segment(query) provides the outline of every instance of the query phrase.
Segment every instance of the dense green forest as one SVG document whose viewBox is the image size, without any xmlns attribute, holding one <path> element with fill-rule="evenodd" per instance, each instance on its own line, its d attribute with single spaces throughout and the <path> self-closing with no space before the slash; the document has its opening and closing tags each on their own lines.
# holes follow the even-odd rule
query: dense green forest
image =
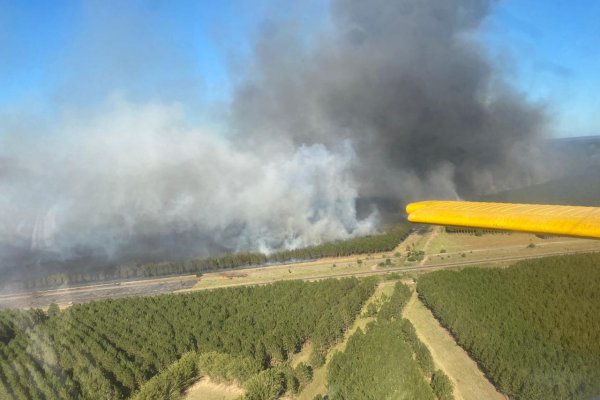
<svg viewBox="0 0 600 400">
<path fill-rule="evenodd" d="M 459 271 L 440 271 L 425 275 L 418 280 L 418 294 L 434 314 L 453 334 L 459 344 L 469 352 L 500 391 L 515 399 L 593 399 L 600 394 L 600 253 L 554 257 L 520 262 L 506 269 L 488 269 L 470 268 Z"/>
<path fill-rule="evenodd" d="M 153 263 L 129 263 L 103 268 L 95 268 L 94 271 L 84 272 L 79 268 L 77 273 L 67 271 L 53 273 L 47 276 L 29 277 L 19 284 L 13 282 L 12 287 L 21 287 L 25 289 L 31 289 L 116 280 L 153 277 L 186 274 L 198 274 L 217 270 L 295 261 L 310 260 L 327 257 L 349 256 L 356 254 L 366 254 L 393 250 L 410 232 L 410 226 L 406 224 L 398 224 L 386 233 L 332 242 L 291 250 L 283 250 L 269 254 L 245 252 L 226 254 L 213 257 L 207 257 L 178 261 L 169 261 Z"/>
<path fill-rule="evenodd" d="M 398 282 L 389 301 L 382 305 L 376 320 L 368 325 L 365 332 L 359 329 L 349 340 L 345 351 L 336 353 L 329 364 L 328 375 L 328 397 L 332 400 L 354 399 L 358 400 L 393 399 L 436 399 L 451 399 L 453 390 L 449 379 L 440 371 L 435 371 L 433 360 L 428 349 L 417 337 L 413 325 L 401 316 L 402 311 L 411 295 L 410 289 Z"/>
<path fill-rule="evenodd" d="M 108 300 L 75 305 L 64 311 L 52 306 L 46 313 L 39 310 L 20 311 L 12 310 L 0 311 L 0 398 L 29 399 L 118 399 L 137 394 L 141 398 L 165 398 L 155 394 L 178 387 L 169 385 L 183 382 L 198 372 L 246 382 L 249 395 L 271 388 L 277 382 L 281 383 L 278 390 L 293 390 L 301 383 L 303 371 L 290 372 L 285 366 L 289 355 L 300 350 L 303 344 L 310 341 L 317 354 L 325 353 L 342 336 L 373 292 L 377 281 L 371 278 L 361 280 L 350 278 L 309 283 L 292 281 L 262 286 L 215 290 L 183 294 Z M 206 359 L 201 357 L 209 353 L 214 354 Z"/>
</svg>

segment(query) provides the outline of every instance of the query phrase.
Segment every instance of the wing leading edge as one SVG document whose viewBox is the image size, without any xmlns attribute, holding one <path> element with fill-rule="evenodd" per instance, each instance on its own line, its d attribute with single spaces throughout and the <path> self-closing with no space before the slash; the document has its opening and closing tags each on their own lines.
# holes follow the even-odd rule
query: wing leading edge
<svg viewBox="0 0 600 400">
<path fill-rule="evenodd" d="M 454 226 L 504 230 L 572 236 L 596 238 L 600 238 L 600 208 L 594 207 L 502 203 L 455 201 L 423 201 L 409 204 L 406 208 L 409 222 Z"/>
</svg>

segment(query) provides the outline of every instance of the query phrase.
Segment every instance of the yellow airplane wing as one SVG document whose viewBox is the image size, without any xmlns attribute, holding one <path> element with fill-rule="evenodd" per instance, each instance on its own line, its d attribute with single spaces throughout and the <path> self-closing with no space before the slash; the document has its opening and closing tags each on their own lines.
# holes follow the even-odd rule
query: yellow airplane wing
<svg viewBox="0 0 600 400">
<path fill-rule="evenodd" d="M 419 223 L 516 231 L 596 238 L 600 238 L 600 208 L 595 207 L 546 205 L 480 202 L 454 201 L 423 201 L 409 204 L 406 208 L 409 222 Z"/>
</svg>

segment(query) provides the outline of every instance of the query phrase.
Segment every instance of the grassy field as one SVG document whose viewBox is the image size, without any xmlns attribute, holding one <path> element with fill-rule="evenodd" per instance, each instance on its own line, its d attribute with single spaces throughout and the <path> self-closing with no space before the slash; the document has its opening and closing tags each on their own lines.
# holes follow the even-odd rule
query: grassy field
<svg viewBox="0 0 600 400">
<path fill-rule="evenodd" d="M 193 290 L 228 287 L 266 283 L 283 280 L 304 279 L 310 280 L 315 277 L 324 278 L 341 274 L 363 273 L 375 270 L 379 262 L 386 258 L 393 258 L 393 254 L 400 249 L 387 253 L 367 254 L 348 257 L 326 258 L 308 262 L 294 263 L 243 269 L 229 272 L 210 273 L 204 274 L 193 288 L 187 290 Z"/>
<path fill-rule="evenodd" d="M 411 321 L 417 332 L 417 336 L 429 349 L 437 367 L 443 370 L 454 383 L 455 400 L 506 399 L 503 395 L 497 392 L 493 385 L 487 380 L 476 364 L 463 349 L 459 347 L 451 336 L 437 321 L 426 307 L 420 302 L 414 292 L 404 311 L 404 317 Z"/>
<path fill-rule="evenodd" d="M 244 390 L 236 385 L 226 384 L 218 384 L 212 381 L 207 377 L 203 377 L 186 391 L 182 398 L 185 400 L 232 400 L 240 398 L 244 394 Z"/>
<path fill-rule="evenodd" d="M 327 381 L 327 368 L 332 357 L 337 351 L 344 351 L 348 340 L 358 329 L 364 330 L 367 324 L 375 320 L 375 317 L 365 317 L 364 314 L 369 304 L 376 301 L 384 295 L 390 296 L 394 290 L 395 281 L 388 281 L 380 284 L 371 298 L 365 304 L 360 315 L 355 321 L 352 327 L 346 333 L 343 341 L 333 347 L 326 357 L 326 364 L 323 366 L 314 370 L 313 380 L 310 383 L 298 396 L 298 400 L 312 400 L 318 394 L 325 394 Z"/>
<path fill-rule="evenodd" d="M 587 239 L 553 236 L 542 238 L 532 234 L 520 233 L 505 233 L 485 234 L 481 236 L 476 236 L 471 234 L 453 233 L 446 233 L 442 229 L 428 245 L 426 252 L 427 260 L 424 265 L 434 265 L 451 262 L 480 260 L 484 262 L 490 259 L 521 256 L 525 258 L 559 254 L 577 251 L 600 251 L 600 240 Z"/>
</svg>

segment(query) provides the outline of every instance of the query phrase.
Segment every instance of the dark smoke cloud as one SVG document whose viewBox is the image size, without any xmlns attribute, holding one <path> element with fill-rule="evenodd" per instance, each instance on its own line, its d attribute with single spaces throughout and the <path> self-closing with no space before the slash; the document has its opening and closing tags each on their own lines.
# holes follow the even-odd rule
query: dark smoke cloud
<svg viewBox="0 0 600 400">
<path fill-rule="evenodd" d="M 460 195 L 467 196 L 531 182 L 539 175 L 536 144 L 543 128 L 544 117 L 541 110 L 528 104 L 505 84 L 489 62 L 476 38 L 477 30 L 489 12 L 493 2 L 476 0 L 418 0 L 386 1 L 334 0 L 332 4 L 333 31 L 312 47 L 304 46 L 286 29 L 273 29 L 257 43 L 255 63 L 247 81 L 240 87 L 233 107 L 242 139 L 256 144 L 270 141 L 275 137 L 288 137 L 291 146 L 307 143 L 323 143 L 330 145 L 348 139 L 355 147 L 360 161 L 355 170 L 361 184 L 362 193 L 390 194 L 410 199 L 425 195 L 450 196 Z"/>
<path fill-rule="evenodd" d="M 185 56 L 173 51 L 152 30 L 152 24 L 129 19 L 127 10 L 111 32 L 105 32 L 111 13 L 95 2 L 87 15 L 101 18 L 74 46 L 85 48 L 83 57 L 64 63 L 78 71 L 55 96 L 63 106 L 60 115 L 51 122 L 20 123 L 16 115 L 0 114 L 0 192 L 0 270 L 25 265 L 40 269 L 40 260 L 82 260 L 90 266 L 126 260 L 164 260 L 239 250 L 268 250 L 301 246 L 375 232 L 377 224 L 377 212 L 366 218 L 357 217 L 356 202 L 360 196 L 390 196 L 394 199 L 409 200 L 427 196 L 444 197 L 466 196 L 530 182 L 538 176 L 536 142 L 543 127 L 543 114 L 504 84 L 477 41 L 477 30 L 491 8 L 491 2 L 468 0 L 361 1 L 334 0 L 331 5 L 331 27 L 307 36 L 293 30 L 294 24 L 266 23 L 252 53 L 248 69 L 234 79 L 237 84 L 227 121 L 221 123 L 235 133 L 231 136 L 200 126 L 188 115 L 191 105 L 201 105 L 187 89 L 203 83 L 193 73 Z M 75 103 L 81 99 L 102 97 L 107 88 L 115 89 L 106 101 L 82 101 L 86 107 L 64 106 L 64 100 L 73 94 Z M 147 46 L 138 44 L 139 35 L 148 37 Z M 181 77 L 164 71 L 183 71 Z"/>
</svg>

